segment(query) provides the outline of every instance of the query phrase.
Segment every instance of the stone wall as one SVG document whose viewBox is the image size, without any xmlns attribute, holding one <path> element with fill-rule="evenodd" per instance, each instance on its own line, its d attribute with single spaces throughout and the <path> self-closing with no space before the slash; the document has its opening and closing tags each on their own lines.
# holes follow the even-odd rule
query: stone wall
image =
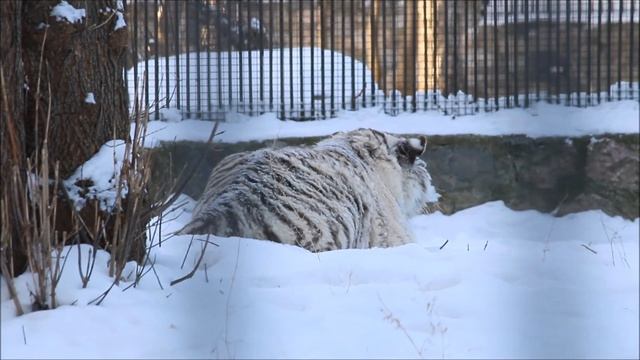
<svg viewBox="0 0 640 360">
<path fill-rule="evenodd" d="M 639 217 L 640 197 L 640 138 L 638 134 L 628 135 L 608 135 L 592 137 L 567 138 L 553 137 L 532 139 L 524 136 L 485 136 L 465 135 L 429 137 L 429 146 L 423 157 L 428 162 L 434 184 L 443 197 L 440 205 L 444 213 L 450 214 L 463 209 L 490 201 L 502 200 L 511 208 L 518 210 L 533 209 L 560 215 L 592 209 L 601 209 L 607 213 L 633 219 Z M 184 193 L 197 199 L 203 190 L 210 171 L 223 157 L 239 151 L 254 150 L 268 146 L 301 145 L 315 143 L 319 138 L 283 139 L 278 141 L 250 142 L 234 144 L 215 144 L 212 149 L 201 143 L 187 142 L 166 143 L 153 150 L 154 169 L 153 177 L 156 187 L 165 184 L 171 179 L 175 179 L 177 172 L 170 169 L 181 169 L 186 165 L 198 159 L 200 154 L 205 153 L 205 163 L 192 177 Z"/>
</svg>

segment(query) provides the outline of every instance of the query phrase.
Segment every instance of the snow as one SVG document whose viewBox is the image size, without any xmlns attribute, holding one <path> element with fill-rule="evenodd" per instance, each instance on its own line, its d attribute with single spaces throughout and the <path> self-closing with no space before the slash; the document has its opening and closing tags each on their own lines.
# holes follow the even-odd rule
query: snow
<svg viewBox="0 0 640 360">
<path fill-rule="evenodd" d="M 252 17 L 250 23 L 250 27 L 255 30 L 259 31 L 261 28 L 262 27 L 261 24 L 260 20 L 254 17 Z"/>
<path fill-rule="evenodd" d="M 472 134 L 493 136 L 519 134 L 535 138 L 547 136 L 572 137 L 610 133 L 640 133 L 640 109 L 638 101 L 631 100 L 604 103 L 590 108 L 577 108 L 540 102 L 527 109 L 506 109 L 488 113 L 482 112 L 475 115 L 454 118 L 435 111 L 411 113 L 401 113 L 396 116 L 387 115 L 381 108 L 368 108 L 355 111 L 341 111 L 336 118 L 324 120 L 304 122 L 278 120 L 275 114 L 270 113 L 252 117 L 237 113 L 230 115 L 227 121 L 219 123 L 219 130 L 225 132 L 216 137 L 216 141 L 232 143 L 242 141 L 265 140 L 279 138 L 319 136 L 329 135 L 339 131 L 348 131 L 362 127 L 366 127 L 397 134 L 450 135 L 465 134 Z M 161 141 L 186 140 L 195 141 L 207 141 L 215 122 L 195 120 L 185 120 L 175 123 L 169 123 L 161 121 L 149 121 L 146 146 L 156 146 Z"/>
<path fill-rule="evenodd" d="M 116 13 L 116 22 L 114 27 L 114 31 L 118 30 L 127 26 L 124 16 L 123 12 L 121 10 L 117 10 Z"/>
<path fill-rule="evenodd" d="M 51 16 L 55 16 L 56 20 L 60 21 L 64 20 L 72 24 L 77 22 L 81 22 L 86 15 L 85 9 L 77 9 L 64 0 L 61 0 L 52 10 L 50 14 Z"/>
<path fill-rule="evenodd" d="M 168 282 L 189 272 L 199 254 L 200 242 L 195 241 L 184 267 L 180 267 L 191 237 L 185 236 L 168 237 L 188 221 L 194 201 L 183 196 L 178 202 L 188 201 L 184 210 L 173 213 L 162 228 L 164 242 L 151 253 L 162 289 L 152 273 L 144 277 L 138 287 L 122 290 L 131 284 L 131 277 L 111 292 L 101 306 L 86 305 L 111 284 L 107 274 L 108 255 L 100 250 L 93 276 L 87 289 L 81 289 L 76 266 L 66 266 L 58 292 L 61 308 L 14 317 L 12 303 L 2 291 L 2 358 L 58 357 L 63 358 L 123 357 L 132 358 L 303 358 L 437 358 L 638 357 L 638 315 L 638 241 L 640 220 L 630 221 L 604 215 L 601 211 L 590 211 L 557 218 L 534 211 L 512 211 L 500 202 L 492 202 L 447 216 L 438 213 L 411 218 L 410 227 L 415 235 L 415 243 L 393 248 L 337 251 L 314 254 L 297 247 L 256 240 L 233 238 L 211 238 L 218 246 L 208 245 L 202 265 L 191 279 L 171 287 Z M 27 307 L 29 274 L 16 279 L 21 300 Z M 75 247 L 67 254 L 70 265 L 78 262 Z M 89 246 L 82 247 L 85 260 Z"/>
<path fill-rule="evenodd" d="M 320 111 L 323 98 L 327 108 L 332 101 L 337 105 L 345 101 L 350 104 L 351 93 L 357 94 L 365 90 L 368 95 L 371 91 L 371 72 L 364 64 L 338 52 L 316 48 L 300 48 L 272 49 L 271 54 L 267 51 L 234 51 L 190 53 L 142 61 L 126 72 L 130 99 L 135 99 L 138 92 L 141 96 L 143 76 L 147 70 L 148 87 L 150 102 L 158 98 L 159 104 L 169 107 L 179 107 L 184 113 L 206 111 L 211 108 L 220 111 L 224 109 L 240 109 L 244 112 L 257 113 L 272 106 L 275 111 L 282 104 L 288 109 L 293 108 L 301 114 L 311 115 L 310 109 L 313 102 L 316 106 L 316 114 Z M 320 70 L 323 58 L 325 69 L 324 75 Z M 312 94 L 311 87 L 312 77 L 315 86 Z M 304 88 L 299 87 L 304 78 Z M 156 79 L 156 65 L 159 73 Z M 334 90 L 332 98 L 332 78 Z M 321 86 L 324 80 L 324 93 Z M 314 69 L 312 73 L 312 58 Z"/>
<path fill-rule="evenodd" d="M 178 122 L 182 120 L 182 116 L 181 112 L 177 109 L 173 108 L 161 108 L 159 111 L 161 120 L 168 122 Z"/>
<path fill-rule="evenodd" d="M 87 288 L 82 288 L 77 264 L 84 264 L 89 256 L 90 246 L 68 246 L 61 251 L 67 261 L 57 290 L 59 307 L 55 310 L 30 312 L 30 290 L 35 289 L 32 274 L 26 273 L 15 279 L 19 299 L 28 313 L 18 317 L 8 295 L 6 280 L 0 275 L 0 358 L 250 358 L 525 358 L 554 357 L 637 358 L 639 353 L 640 219 L 630 221 L 595 210 L 555 217 L 535 211 L 512 211 L 501 202 L 491 202 L 448 215 L 436 213 L 411 218 L 408 225 L 415 242 L 394 248 L 354 249 L 314 254 L 298 247 L 251 239 L 213 237 L 193 278 L 171 286 L 170 282 L 191 271 L 207 237 L 176 236 L 172 234 L 189 222 L 195 201 L 182 194 L 177 203 L 185 206 L 166 210 L 161 229 L 151 231 L 147 239 L 154 268 L 133 288 L 136 265 L 130 262 L 120 285 L 115 287 L 100 306 L 89 304 L 113 282 L 108 275 L 109 253 L 98 251 L 94 271 Z M 603 133 L 638 133 L 638 101 L 618 101 L 585 109 L 538 103 L 527 109 L 514 109 L 455 118 L 437 112 L 403 113 L 391 118 L 381 107 L 340 112 L 335 119 L 310 122 L 279 121 L 272 113 L 254 117 L 231 113 L 219 128 L 225 132 L 215 140 L 229 142 L 327 135 L 366 126 L 388 132 L 432 135 L 460 134 L 550 136 L 593 136 L 594 141 Z M 77 180 L 89 179 L 88 196 L 98 198 L 106 210 L 115 202 L 114 184 L 126 155 L 124 140 L 115 140 L 106 144 L 64 183 L 78 207 L 83 202 Z M 165 121 L 151 121 L 147 134 L 148 147 L 162 141 L 183 140 L 206 141 L 214 125 L 211 121 L 181 120 L 181 111 L 171 107 L 160 111 Z"/>
<path fill-rule="evenodd" d="M 88 92 L 85 98 L 85 103 L 94 104 L 96 104 L 95 99 L 93 92 Z"/>
<path fill-rule="evenodd" d="M 87 197 L 100 200 L 99 203 L 102 209 L 108 210 L 114 207 L 117 194 L 117 185 L 125 155 L 125 142 L 122 140 L 112 140 L 105 144 L 100 149 L 95 155 L 76 170 L 64 183 L 71 198 L 75 202 L 77 209 L 83 207 Z M 89 180 L 91 184 L 86 189 L 76 184 L 80 180 Z M 121 196 L 125 196 L 127 192 L 126 183 L 125 186 L 121 191 Z M 86 195 L 81 195 L 86 192 Z"/>
</svg>

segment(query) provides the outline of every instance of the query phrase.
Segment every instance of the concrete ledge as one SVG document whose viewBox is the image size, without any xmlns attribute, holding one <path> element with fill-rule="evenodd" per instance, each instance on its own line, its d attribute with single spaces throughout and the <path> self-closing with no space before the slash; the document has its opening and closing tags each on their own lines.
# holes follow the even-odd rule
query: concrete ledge
<svg viewBox="0 0 640 360">
<path fill-rule="evenodd" d="M 511 208 L 518 210 L 534 209 L 559 215 L 593 209 L 601 209 L 610 215 L 619 215 L 632 220 L 639 217 L 640 199 L 640 134 L 608 134 L 593 137 L 589 136 L 572 138 L 560 137 L 530 138 L 523 136 L 480 136 L 472 135 L 430 136 L 428 148 L 423 157 L 428 163 L 434 184 L 443 196 L 441 204 L 442 211 L 448 214 L 489 201 L 502 200 Z M 280 147 L 284 146 L 313 144 L 322 138 L 289 138 L 276 141 L 257 141 L 229 144 L 217 143 L 210 147 L 202 143 L 186 141 L 167 143 L 153 149 L 153 177 L 152 186 L 160 186 L 175 179 L 182 168 L 199 158 L 200 154 L 205 153 L 205 162 L 192 176 L 184 192 L 197 200 L 203 190 L 210 172 L 217 162 L 229 154 L 271 146 Z"/>
</svg>

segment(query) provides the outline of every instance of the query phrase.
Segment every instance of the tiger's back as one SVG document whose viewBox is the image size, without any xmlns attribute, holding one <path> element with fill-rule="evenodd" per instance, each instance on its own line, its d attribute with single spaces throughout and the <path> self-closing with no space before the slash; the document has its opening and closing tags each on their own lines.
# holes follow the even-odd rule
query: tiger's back
<svg viewBox="0 0 640 360">
<path fill-rule="evenodd" d="M 345 134 L 321 142 L 313 147 L 290 147 L 279 149 L 265 149 L 231 155 L 222 160 L 213 170 L 205 190 L 194 211 L 192 221 L 180 233 L 202 234 L 207 233 L 222 236 L 235 236 L 262 239 L 300 246 L 312 251 L 396 245 L 407 242 L 410 237 L 405 227 L 406 213 L 403 208 L 407 196 L 403 189 L 402 167 L 385 151 L 377 152 L 371 146 L 382 146 L 372 131 L 368 129 L 363 138 L 354 142 L 353 137 Z M 374 142 L 359 150 L 353 147 L 362 140 Z M 417 186 L 418 191 L 426 190 L 426 184 Z M 413 171 L 413 176 L 422 176 L 422 172 Z"/>
</svg>

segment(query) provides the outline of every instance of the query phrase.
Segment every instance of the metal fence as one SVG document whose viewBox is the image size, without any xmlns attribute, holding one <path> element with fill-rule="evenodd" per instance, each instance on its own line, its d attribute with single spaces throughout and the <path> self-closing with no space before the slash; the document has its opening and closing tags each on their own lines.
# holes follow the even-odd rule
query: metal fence
<svg viewBox="0 0 640 360">
<path fill-rule="evenodd" d="M 390 115 L 406 111 L 440 110 L 448 114 L 461 115 L 514 107 L 526 107 L 538 101 L 578 106 L 588 106 L 611 100 L 639 99 L 640 9 L 638 0 L 498 0 L 484 1 L 462 0 L 254 0 L 234 1 L 212 0 L 127 0 L 125 4 L 131 40 L 130 66 L 126 73 L 130 94 L 145 101 L 155 118 L 167 117 L 177 109 L 185 118 L 222 119 L 231 111 L 254 115 L 275 111 L 280 118 L 304 120 L 334 117 L 338 111 L 380 106 Z"/>
</svg>

